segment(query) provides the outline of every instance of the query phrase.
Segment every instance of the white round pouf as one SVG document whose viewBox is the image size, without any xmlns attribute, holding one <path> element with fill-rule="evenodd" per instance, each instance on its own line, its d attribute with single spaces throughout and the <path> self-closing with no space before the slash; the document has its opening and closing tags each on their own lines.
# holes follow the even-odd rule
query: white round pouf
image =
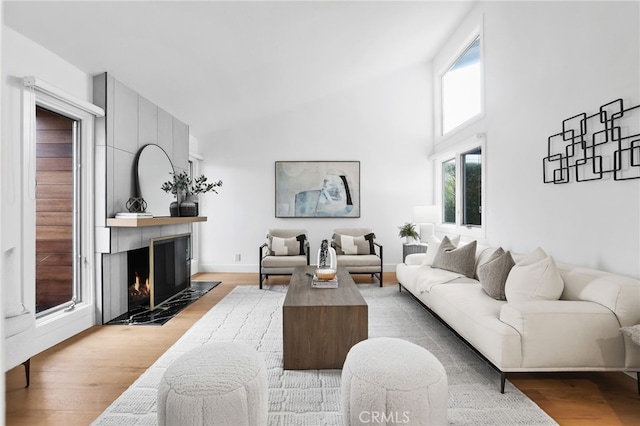
<svg viewBox="0 0 640 426">
<path fill-rule="evenodd" d="M 361 342 L 353 346 L 348 353 L 343 367 L 341 384 L 343 425 L 380 424 L 433 425 L 447 425 L 448 386 L 446 372 L 441 363 L 426 349 L 405 340 L 394 338 L 373 338 Z"/>
<path fill-rule="evenodd" d="M 205 345 L 190 351 L 179 357 L 167 368 L 159 385 L 157 402 L 158 422 L 159 426 L 218 425 L 238 426 L 243 425 L 266 425 L 268 409 L 267 392 L 267 372 L 264 360 L 254 349 L 244 344 L 231 342 L 220 342 Z"/>
</svg>

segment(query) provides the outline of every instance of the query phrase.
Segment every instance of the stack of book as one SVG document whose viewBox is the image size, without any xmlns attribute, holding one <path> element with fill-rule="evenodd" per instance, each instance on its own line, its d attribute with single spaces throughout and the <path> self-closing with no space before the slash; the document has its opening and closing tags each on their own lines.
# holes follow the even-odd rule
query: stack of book
<svg viewBox="0 0 640 426">
<path fill-rule="evenodd" d="M 330 280 L 320 280 L 314 273 L 311 283 L 312 288 L 337 288 L 338 286 L 338 280 L 337 276 Z"/>
<path fill-rule="evenodd" d="M 117 213 L 115 217 L 121 219 L 135 219 L 148 218 L 152 218 L 154 214 L 148 213 L 143 213 L 119 212 L 121 213 Z"/>
</svg>

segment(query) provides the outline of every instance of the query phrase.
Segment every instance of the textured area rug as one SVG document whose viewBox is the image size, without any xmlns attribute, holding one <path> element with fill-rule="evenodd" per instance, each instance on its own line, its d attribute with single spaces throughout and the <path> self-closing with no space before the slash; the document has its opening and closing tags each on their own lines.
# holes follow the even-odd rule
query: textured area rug
<svg viewBox="0 0 640 426">
<path fill-rule="evenodd" d="M 237 341 L 250 345 L 263 355 L 268 369 L 269 401 L 269 415 L 269 426 L 307 425 L 342 425 L 340 393 L 341 370 L 284 371 L 282 355 L 282 308 L 287 286 L 268 286 L 262 291 L 256 286 L 238 286 L 198 321 L 115 401 L 93 424 L 98 425 L 157 425 L 156 398 L 158 384 L 166 368 L 178 357 L 193 348 L 217 341 Z M 448 421 L 452 425 L 548 425 L 557 423 L 508 381 L 504 395 L 499 392 L 499 373 L 480 358 L 406 292 L 398 292 L 397 286 L 357 285 L 369 306 L 369 337 L 396 337 L 410 341 L 426 348 L 438 358 L 447 372 L 449 386 Z"/>
</svg>

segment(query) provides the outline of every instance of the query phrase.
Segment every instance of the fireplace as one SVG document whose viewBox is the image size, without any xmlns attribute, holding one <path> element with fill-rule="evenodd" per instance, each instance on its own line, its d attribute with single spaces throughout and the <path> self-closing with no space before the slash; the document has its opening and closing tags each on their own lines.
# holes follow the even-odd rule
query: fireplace
<svg viewBox="0 0 640 426">
<path fill-rule="evenodd" d="M 127 277 L 128 309 L 130 313 L 138 308 L 147 308 L 152 310 L 189 287 L 191 272 L 190 268 L 191 260 L 190 252 L 191 234 L 183 234 L 166 237 L 151 238 L 148 247 L 127 252 Z"/>
</svg>

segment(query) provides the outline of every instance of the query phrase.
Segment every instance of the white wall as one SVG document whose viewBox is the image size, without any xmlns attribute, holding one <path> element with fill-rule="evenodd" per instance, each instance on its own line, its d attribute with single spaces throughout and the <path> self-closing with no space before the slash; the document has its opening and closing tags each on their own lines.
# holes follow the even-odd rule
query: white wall
<svg viewBox="0 0 640 426">
<path fill-rule="evenodd" d="M 2 26 L 2 109 L 1 174 L 2 238 L 1 242 L 3 274 L 2 278 L 3 300 L 4 306 L 22 302 L 30 312 L 35 313 L 35 214 L 34 187 L 28 185 L 28 179 L 33 186 L 33 174 L 29 174 L 28 167 L 34 165 L 26 160 L 28 149 L 23 142 L 23 99 L 24 89 L 22 78 L 28 75 L 33 75 L 83 100 L 91 100 L 92 82 L 89 76 L 72 65 L 9 28 Z M 94 314 L 92 306 L 89 312 L 79 310 L 61 319 L 63 324 L 50 322 L 39 324 L 29 349 L 34 354 L 45 349 L 74 334 L 84 328 L 94 324 Z M 12 350 L 3 346 L 3 350 Z"/>
<path fill-rule="evenodd" d="M 199 139 L 200 152 L 205 158 L 202 171 L 211 179 L 222 179 L 224 183 L 219 195 L 207 194 L 202 201 L 203 212 L 209 221 L 200 225 L 202 232 L 201 271 L 238 271 L 257 272 L 258 246 L 263 243 L 268 228 L 306 228 L 310 234 L 312 259 L 323 239 L 329 239 L 335 227 L 369 227 L 373 229 L 379 242 L 384 245 L 385 271 L 393 271 L 402 257 L 402 244 L 397 227 L 412 219 L 412 206 L 432 202 L 431 167 L 426 159 L 432 136 L 431 79 L 429 67 L 425 64 L 400 71 L 383 79 L 364 83 L 360 86 L 260 120 L 243 124 Z M 361 217 L 349 219 L 331 218 L 275 218 L 274 162 L 281 160 L 357 160 L 361 162 Z M 235 262 L 235 254 L 241 254 L 241 262 Z"/>
<path fill-rule="evenodd" d="M 601 105 L 621 97 L 627 107 L 640 104 L 640 63 L 639 4 L 635 2 L 490 2 L 478 4 L 434 60 L 435 74 L 446 63 L 471 28 L 484 21 L 484 49 L 486 92 L 486 112 L 484 118 L 442 142 L 447 145 L 476 132 L 486 132 L 487 194 L 485 217 L 488 243 L 523 253 L 540 246 L 559 261 L 640 277 L 640 180 L 623 181 L 605 180 L 559 185 L 542 184 L 542 158 L 546 155 L 547 137 L 562 131 L 562 120 L 582 112 L 592 115 Z"/>
</svg>

